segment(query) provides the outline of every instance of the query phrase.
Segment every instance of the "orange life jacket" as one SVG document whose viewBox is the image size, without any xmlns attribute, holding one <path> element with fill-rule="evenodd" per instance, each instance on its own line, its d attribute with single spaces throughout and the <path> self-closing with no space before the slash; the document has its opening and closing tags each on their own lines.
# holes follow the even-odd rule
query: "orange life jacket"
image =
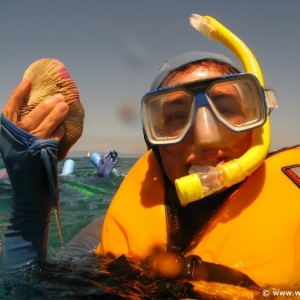
<svg viewBox="0 0 300 300">
<path fill-rule="evenodd" d="M 250 177 L 246 178 L 236 191 L 229 196 L 218 211 L 210 220 L 206 226 L 205 233 L 195 240 L 193 247 L 185 255 L 198 255 L 205 261 L 221 264 L 240 271 L 247 275 L 258 284 L 264 284 L 272 286 L 300 286 L 300 148 L 294 148 L 269 157 Z M 101 241 L 96 250 L 97 254 L 112 253 L 117 256 L 121 254 L 144 257 L 151 254 L 153 247 L 167 248 L 167 229 L 164 200 L 164 183 L 162 171 L 151 150 L 137 162 L 125 178 L 111 203 L 104 221 L 101 237 Z"/>
</svg>

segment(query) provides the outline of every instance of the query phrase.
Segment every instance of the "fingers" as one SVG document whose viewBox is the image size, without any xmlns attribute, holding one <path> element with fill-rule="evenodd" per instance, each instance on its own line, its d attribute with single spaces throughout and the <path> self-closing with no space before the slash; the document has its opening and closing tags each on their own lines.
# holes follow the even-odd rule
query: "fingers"
<svg viewBox="0 0 300 300">
<path fill-rule="evenodd" d="M 53 138 L 58 139 L 61 137 L 62 131 L 64 134 L 64 130 L 59 127 L 61 123 L 65 118 L 69 110 L 69 106 L 65 102 L 63 95 L 56 95 L 49 100 L 47 100 L 42 102 L 31 112 L 22 119 L 18 124 L 19 127 L 27 131 L 41 139 Z"/>
<path fill-rule="evenodd" d="M 116 161 L 118 156 L 118 153 L 114 150 L 110 150 L 111 158 L 112 162 Z"/>
<path fill-rule="evenodd" d="M 39 103 L 37 107 L 35 108 L 29 113 L 20 121 L 17 124 L 20 128 L 32 134 L 41 139 L 52 138 L 58 139 L 62 133 L 62 129 L 57 128 L 64 119 L 68 113 L 69 107 L 65 102 L 63 95 L 58 94 L 47 100 L 43 101 Z"/>
<path fill-rule="evenodd" d="M 107 157 L 107 161 L 111 162 L 112 163 L 113 163 L 117 160 L 118 154 L 117 152 L 113 150 L 109 150 L 105 156 L 106 159 Z"/>
<path fill-rule="evenodd" d="M 18 85 L 13 92 L 10 97 L 8 101 L 3 109 L 3 114 L 11 121 L 16 124 L 18 121 L 18 111 L 21 107 L 24 99 L 26 97 L 30 90 L 31 84 L 31 79 L 27 78 L 24 78 Z"/>
<path fill-rule="evenodd" d="M 62 102 L 62 103 L 57 104 L 51 112 L 45 119 L 45 120 L 40 123 L 38 127 L 30 131 L 30 133 L 40 139 L 46 139 L 51 138 L 60 141 L 64 135 L 65 131 L 64 126 L 60 125 L 61 123 L 67 115 L 68 111 L 69 111 L 69 107 L 66 103 Z"/>
<path fill-rule="evenodd" d="M 51 138 L 60 141 L 64 135 L 65 131 L 61 123 L 67 115 L 70 107 L 64 102 L 65 100 L 63 96 L 59 94 L 55 95 L 49 99 L 41 102 L 29 113 L 20 121 L 18 117 L 18 110 L 21 109 L 23 102 L 30 90 L 31 86 L 31 79 L 27 78 L 24 78 L 15 89 L 11 95 L 3 110 L 3 114 L 11 121 L 19 126 L 20 128 L 41 139 Z"/>
<path fill-rule="evenodd" d="M 59 141 L 62 139 L 65 133 L 65 131 L 64 126 L 60 125 L 59 125 L 52 134 L 52 136 L 50 136 L 51 139 Z"/>
</svg>

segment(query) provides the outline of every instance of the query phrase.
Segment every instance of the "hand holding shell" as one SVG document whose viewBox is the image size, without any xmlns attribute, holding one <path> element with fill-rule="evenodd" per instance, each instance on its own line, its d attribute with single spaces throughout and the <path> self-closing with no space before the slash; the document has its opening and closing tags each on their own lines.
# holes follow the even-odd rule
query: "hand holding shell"
<svg viewBox="0 0 300 300">
<path fill-rule="evenodd" d="M 56 94 L 61 94 L 65 97 L 65 101 L 69 106 L 69 112 L 62 124 L 65 129 L 65 134 L 60 142 L 57 156 L 59 160 L 63 159 L 67 154 L 70 149 L 80 137 L 83 131 L 84 109 L 80 101 L 79 91 L 75 83 L 63 63 L 58 60 L 49 58 L 43 58 L 31 64 L 25 72 L 24 77 L 32 78 L 32 83 L 30 92 L 24 100 L 21 108 L 19 111 L 19 116 L 20 120 L 31 111 L 42 101 L 47 99 Z"/>
</svg>

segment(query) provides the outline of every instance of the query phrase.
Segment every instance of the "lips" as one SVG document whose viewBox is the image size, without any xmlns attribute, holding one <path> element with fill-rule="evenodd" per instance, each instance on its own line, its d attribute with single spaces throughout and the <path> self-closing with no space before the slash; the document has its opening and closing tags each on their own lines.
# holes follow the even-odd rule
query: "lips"
<svg viewBox="0 0 300 300">
<path fill-rule="evenodd" d="M 225 158 L 223 157 L 219 158 L 215 158 L 203 160 L 194 162 L 195 163 L 189 164 L 187 166 L 187 171 L 189 174 L 189 171 L 192 166 L 192 165 L 203 166 L 209 166 L 216 167 L 225 163 Z"/>
<path fill-rule="evenodd" d="M 223 158 L 213 158 L 215 159 L 211 159 L 203 160 L 201 161 L 196 163 L 196 165 L 203 166 L 214 166 L 214 167 L 220 164 L 224 163 L 224 162 Z"/>
</svg>

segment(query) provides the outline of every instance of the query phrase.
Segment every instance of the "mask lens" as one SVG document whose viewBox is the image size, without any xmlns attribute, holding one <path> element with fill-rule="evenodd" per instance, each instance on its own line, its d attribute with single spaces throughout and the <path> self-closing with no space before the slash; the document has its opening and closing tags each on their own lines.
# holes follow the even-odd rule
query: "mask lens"
<svg viewBox="0 0 300 300">
<path fill-rule="evenodd" d="M 212 83 L 205 92 L 212 109 L 219 120 L 233 131 L 245 131 L 262 125 L 265 121 L 265 116 L 266 112 L 262 92 L 255 78 L 249 75 L 243 76 L 243 75 L 221 81 Z"/>
<path fill-rule="evenodd" d="M 148 138 L 152 143 L 166 144 L 171 142 L 175 143 L 183 137 L 189 128 L 193 118 L 194 106 L 194 95 L 182 89 L 178 90 L 165 91 L 146 95 L 143 101 L 143 114 L 145 130 L 146 130 Z"/>
</svg>

